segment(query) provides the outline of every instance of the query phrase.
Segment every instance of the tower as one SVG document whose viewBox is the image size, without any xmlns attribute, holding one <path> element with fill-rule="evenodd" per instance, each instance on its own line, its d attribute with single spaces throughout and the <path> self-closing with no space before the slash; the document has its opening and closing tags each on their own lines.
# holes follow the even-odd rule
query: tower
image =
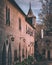
<svg viewBox="0 0 52 65">
<path fill-rule="evenodd" d="M 36 15 L 35 17 L 31 8 L 31 2 L 29 5 L 29 9 L 26 19 L 30 25 L 33 25 L 31 26 L 36 27 Z"/>
</svg>

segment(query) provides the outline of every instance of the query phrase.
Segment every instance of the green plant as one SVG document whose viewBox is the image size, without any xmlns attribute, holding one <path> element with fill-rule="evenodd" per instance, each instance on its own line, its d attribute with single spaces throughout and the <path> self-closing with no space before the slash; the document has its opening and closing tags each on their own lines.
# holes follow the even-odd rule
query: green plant
<svg viewBox="0 0 52 65">
<path fill-rule="evenodd" d="M 34 60 L 32 56 L 28 56 L 28 59 L 26 59 L 23 61 L 15 64 L 18 65 L 31 65 Z"/>
</svg>

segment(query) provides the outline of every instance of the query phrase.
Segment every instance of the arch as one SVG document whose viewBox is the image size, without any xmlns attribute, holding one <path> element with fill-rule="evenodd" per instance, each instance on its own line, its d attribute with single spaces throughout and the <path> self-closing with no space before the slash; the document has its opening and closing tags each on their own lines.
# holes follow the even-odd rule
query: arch
<svg viewBox="0 0 52 65">
<path fill-rule="evenodd" d="M 6 65 L 6 47 L 4 42 L 4 44 L 2 54 L 2 65 Z"/>
<path fill-rule="evenodd" d="M 11 48 L 11 44 L 9 44 L 8 53 L 8 65 L 11 65 L 12 61 L 12 53 Z"/>
</svg>

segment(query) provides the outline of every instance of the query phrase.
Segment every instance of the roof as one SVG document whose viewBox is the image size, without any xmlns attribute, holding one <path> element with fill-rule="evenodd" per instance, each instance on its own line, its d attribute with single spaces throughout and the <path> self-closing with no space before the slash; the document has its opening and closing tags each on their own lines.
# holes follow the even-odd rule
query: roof
<svg viewBox="0 0 52 65">
<path fill-rule="evenodd" d="M 33 12 L 31 8 L 31 4 L 30 2 L 29 9 L 27 16 L 30 17 L 35 17 L 36 18 L 36 16 L 34 16 Z"/>
<path fill-rule="evenodd" d="M 18 5 L 15 1 L 16 0 L 8 0 L 11 4 L 15 6 L 25 17 L 26 19 L 27 16 Z M 30 26 L 33 28 L 34 28 L 31 24 Z M 27 23 L 29 24 L 28 20 Z"/>
<path fill-rule="evenodd" d="M 16 0 L 7 0 L 16 7 L 26 18 L 26 15 L 19 6 L 15 1 Z"/>
</svg>

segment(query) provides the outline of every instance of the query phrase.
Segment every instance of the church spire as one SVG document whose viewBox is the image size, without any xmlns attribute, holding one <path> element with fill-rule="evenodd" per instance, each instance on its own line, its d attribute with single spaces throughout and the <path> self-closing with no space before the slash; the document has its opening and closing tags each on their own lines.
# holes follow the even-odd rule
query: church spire
<svg viewBox="0 0 52 65">
<path fill-rule="evenodd" d="M 33 13 L 31 7 L 31 1 L 29 4 L 29 10 L 27 15 L 28 17 L 31 16 L 29 17 L 33 16 Z"/>
<path fill-rule="evenodd" d="M 31 9 L 31 1 L 29 4 L 29 9 Z"/>
</svg>

